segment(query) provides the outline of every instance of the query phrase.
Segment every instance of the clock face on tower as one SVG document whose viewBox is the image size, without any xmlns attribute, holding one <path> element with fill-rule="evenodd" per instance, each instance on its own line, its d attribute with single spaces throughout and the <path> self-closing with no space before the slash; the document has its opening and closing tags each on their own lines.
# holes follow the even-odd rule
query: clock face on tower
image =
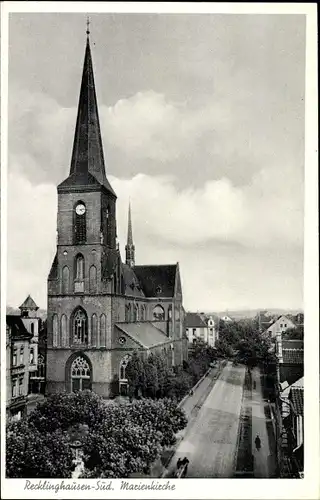
<svg viewBox="0 0 320 500">
<path fill-rule="evenodd" d="M 76 211 L 77 215 L 82 215 L 84 214 L 86 210 L 85 206 L 81 203 L 79 203 L 76 207 Z"/>
</svg>

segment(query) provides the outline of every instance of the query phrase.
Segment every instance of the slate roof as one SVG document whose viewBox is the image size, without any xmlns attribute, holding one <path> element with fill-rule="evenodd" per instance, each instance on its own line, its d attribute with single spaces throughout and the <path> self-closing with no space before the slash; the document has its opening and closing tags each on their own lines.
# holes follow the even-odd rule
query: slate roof
<svg viewBox="0 0 320 500">
<path fill-rule="evenodd" d="M 126 264 L 122 264 L 122 269 L 125 287 L 125 295 L 144 297 L 144 293 L 142 289 L 142 287 L 134 271 L 131 267 Z"/>
<path fill-rule="evenodd" d="M 58 260 L 57 253 L 56 253 L 50 270 L 48 278 L 50 280 L 54 280 L 58 278 Z"/>
<path fill-rule="evenodd" d="M 138 322 L 134 323 L 118 323 L 115 325 L 118 329 L 140 345 L 145 348 L 149 348 L 152 347 L 169 342 L 170 340 L 164 332 L 163 332 L 152 323 L 150 322 Z"/>
<path fill-rule="evenodd" d="M 175 289 L 175 281 L 177 264 L 172 265 L 145 265 L 134 266 L 133 270 L 139 281 L 146 297 L 173 297 Z"/>
<path fill-rule="evenodd" d="M 303 364 L 304 362 L 304 350 L 302 349 L 283 349 L 282 352 L 283 363 L 286 364 Z"/>
<path fill-rule="evenodd" d="M 290 393 L 290 398 L 292 402 L 295 412 L 298 415 L 304 415 L 304 389 L 301 387 L 292 387 Z"/>
<path fill-rule="evenodd" d="M 28 296 L 19 308 L 20 309 L 27 309 L 38 310 L 39 308 L 30 295 L 28 295 Z"/>
<path fill-rule="evenodd" d="M 104 186 L 112 196 L 117 197 L 106 177 L 104 157 L 98 112 L 98 108 L 95 88 L 94 77 L 89 37 L 87 37 L 82 77 L 79 100 L 78 109 L 69 177 L 58 186 L 58 190 L 69 189 L 73 186 Z"/>
<path fill-rule="evenodd" d="M 19 338 L 31 339 L 33 335 L 28 332 L 20 316 L 12 315 L 6 315 L 6 325 L 10 328 L 11 334 L 12 339 Z"/>
<path fill-rule="evenodd" d="M 186 329 L 187 328 L 200 328 L 207 327 L 207 326 L 206 322 L 202 319 L 199 313 L 195 313 L 190 312 L 186 313 L 185 322 Z"/>
</svg>

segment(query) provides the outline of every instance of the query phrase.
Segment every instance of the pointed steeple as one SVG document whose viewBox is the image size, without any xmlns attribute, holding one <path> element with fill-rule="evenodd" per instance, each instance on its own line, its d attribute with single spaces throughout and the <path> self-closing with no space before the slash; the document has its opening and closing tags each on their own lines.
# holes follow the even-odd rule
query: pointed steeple
<svg viewBox="0 0 320 500">
<path fill-rule="evenodd" d="M 133 245 L 132 225 L 131 216 L 131 205 L 129 201 L 128 216 L 128 228 L 127 241 L 127 245 Z"/>
<path fill-rule="evenodd" d="M 128 228 L 127 241 L 127 245 L 125 246 L 126 256 L 126 264 L 132 268 L 135 264 L 135 248 L 133 242 L 132 228 L 131 211 L 131 205 L 129 201 L 128 216 Z"/>
<path fill-rule="evenodd" d="M 102 185 L 115 196 L 116 196 L 106 177 L 104 157 L 99 120 L 92 61 L 89 36 L 89 26 L 87 21 L 87 36 L 85 53 L 77 117 L 74 140 L 69 177 L 59 186 L 98 184 Z"/>
</svg>

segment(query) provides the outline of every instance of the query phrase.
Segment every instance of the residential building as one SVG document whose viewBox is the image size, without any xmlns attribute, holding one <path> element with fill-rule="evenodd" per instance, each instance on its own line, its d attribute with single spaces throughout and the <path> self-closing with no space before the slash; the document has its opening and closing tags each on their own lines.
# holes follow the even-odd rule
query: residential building
<svg viewBox="0 0 320 500">
<path fill-rule="evenodd" d="M 303 430 L 301 426 L 303 423 L 303 386 L 304 364 L 304 352 L 302 340 L 284 340 L 281 333 L 278 331 L 275 341 L 276 366 L 275 407 L 277 454 L 281 477 L 299 477 L 303 472 Z"/>
<path fill-rule="evenodd" d="M 218 334 L 217 323 L 214 319 L 212 315 L 207 316 L 203 313 L 196 313 L 188 312 L 186 315 L 185 326 L 186 324 L 186 334 L 188 338 L 189 344 L 193 343 L 195 339 L 201 339 L 209 345 L 214 347 L 217 339 Z"/>
<path fill-rule="evenodd" d="M 19 420 L 22 416 L 23 417 L 27 412 L 29 377 L 29 360 L 30 352 L 29 348 L 32 335 L 27 330 L 23 322 L 21 317 L 13 315 L 6 315 L 6 403 L 7 417 Z"/>
<path fill-rule="evenodd" d="M 69 175 L 58 187 L 57 247 L 56 252 L 48 278 L 47 337 L 47 393 L 82 390 L 89 388 L 107 398 L 127 391 L 126 367 L 133 351 L 139 351 L 143 357 L 152 351 L 163 353 L 169 365 L 180 365 L 187 357 L 187 340 L 185 336 L 183 299 L 179 267 L 178 263 L 167 265 L 136 265 L 130 206 L 128 217 L 128 238 L 125 250 L 126 262 L 122 262 L 117 237 L 116 207 L 117 197 L 106 175 L 104 156 L 99 121 L 90 44 L 88 33 L 87 39 L 70 171 Z"/>
<path fill-rule="evenodd" d="M 263 334 L 267 336 L 272 339 L 276 338 L 278 334 L 282 334 L 287 330 L 292 328 L 296 328 L 296 325 L 288 316 L 282 315 L 281 316 L 271 323 L 268 326 L 264 331 Z"/>
<path fill-rule="evenodd" d="M 43 355 L 40 355 L 39 350 L 39 334 L 42 324 L 41 319 L 37 317 L 38 307 L 31 296 L 29 294 L 28 296 L 20 307 L 22 321 L 26 329 L 32 336 L 29 346 L 29 394 L 43 394 L 45 389 L 44 384 L 45 384 L 44 371 L 44 362 Z"/>
<path fill-rule="evenodd" d="M 290 385 L 286 381 L 279 384 L 277 393 L 276 406 L 277 435 L 278 455 L 281 477 L 303 477 L 304 469 L 304 378 L 302 377 Z"/>
<path fill-rule="evenodd" d="M 283 340 L 281 333 L 278 333 L 276 339 L 275 351 L 277 362 L 277 378 L 278 384 L 287 381 L 289 385 L 290 385 L 296 381 L 304 375 L 304 355 L 303 340 Z"/>
</svg>

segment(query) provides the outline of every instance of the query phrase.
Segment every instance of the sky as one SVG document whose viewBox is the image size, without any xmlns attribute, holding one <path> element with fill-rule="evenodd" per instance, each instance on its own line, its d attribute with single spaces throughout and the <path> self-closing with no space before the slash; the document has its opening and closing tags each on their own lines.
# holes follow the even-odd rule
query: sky
<svg viewBox="0 0 320 500">
<path fill-rule="evenodd" d="M 179 262 L 186 310 L 216 311 L 262 308 L 303 308 L 304 139 L 305 19 L 304 15 L 140 14 L 91 14 L 90 38 L 107 175 L 117 195 L 117 225 L 122 258 L 126 238 L 128 202 L 131 201 L 136 264 L 162 264 Z M 7 305 L 18 307 L 29 293 L 42 308 L 46 308 L 47 276 L 55 253 L 57 206 L 56 187 L 69 173 L 85 45 L 86 16 L 82 14 L 11 14 L 9 22 L 9 117 L 7 282 Z"/>
</svg>

